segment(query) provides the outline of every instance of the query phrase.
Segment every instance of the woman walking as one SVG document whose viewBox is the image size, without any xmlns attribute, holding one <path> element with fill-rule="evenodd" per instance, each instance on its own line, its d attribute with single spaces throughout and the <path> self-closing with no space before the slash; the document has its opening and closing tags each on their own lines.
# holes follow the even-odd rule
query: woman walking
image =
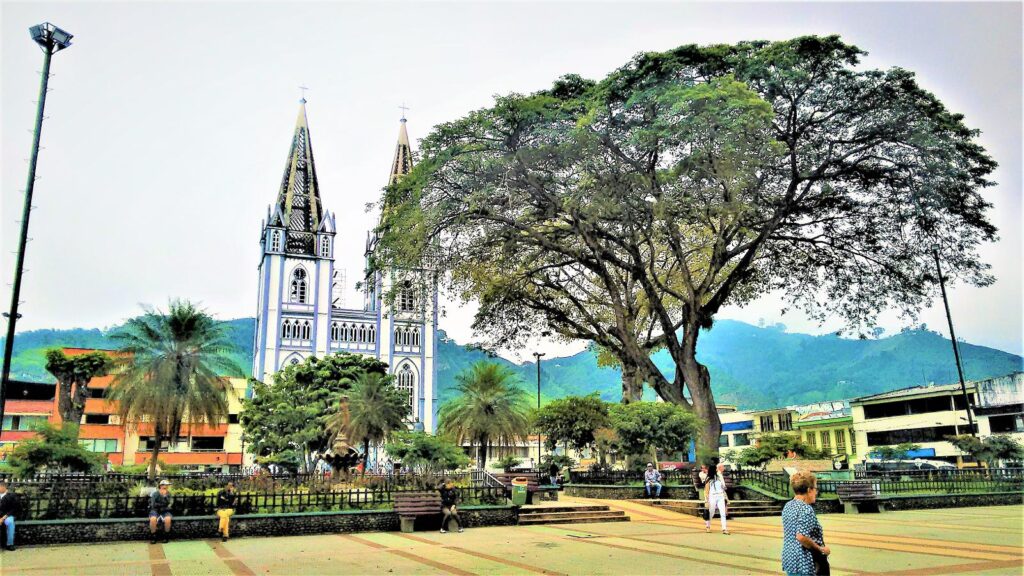
<svg viewBox="0 0 1024 576">
<path fill-rule="evenodd" d="M 789 478 L 795 497 L 785 505 L 782 514 L 783 529 L 782 570 L 792 576 L 829 575 L 828 557 L 831 550 L 824 544 L 823 531 L 812 506 L 816 500 L 817 491 L 815 475 L 809 471 L 798 471 Z"/>
<path fill-rule="evenodd" d="M 715 472 L 708 476 L 705 482 L 705 508 L 707 511 L 707 516 L 705 521 L 706 527 L 706 532 L 711 533 L 711 522 L 717 509 L 720 515 L 721 529 L 723 534 L 728 535 L 730 534 L 727 527 L 727 512 L 728 498 L 724 476 L 725 465 L 719 462 Z"/>
</svg>

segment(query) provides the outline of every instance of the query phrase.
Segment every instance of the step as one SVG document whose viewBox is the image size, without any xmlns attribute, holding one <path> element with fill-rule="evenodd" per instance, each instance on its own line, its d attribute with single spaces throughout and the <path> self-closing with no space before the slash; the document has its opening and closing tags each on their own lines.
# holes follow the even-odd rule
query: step
<svg viewBox="0 0 1024 576">
<path fill-rule="evenodd" d="M 583 516 L 571 518 L 565 518 L 548 520 L 531 518 L 520 518 L 519 525 L 552 524 L 598 523 L 605 522 L 627 522 L 631 519 L 627 516 L 605 516 Z"/>
<path fill-rule="evenodd" d="M 535 507 L 527 506 L 521 507 L 519 511 L 520 516 L 525 515 L 569 512 L 584 511 L 590 512 L 593 511 L 605 511 L 609 510 L 609 506 L 593 505 L 591 506 L 539 506 Z"/>
<path fill-rule="evenodd" d="M 544 514 L 536 514 L 526 515 L 525 518 L 529 519 L 555 519 L 572 518 L 596 516 L 625 516 L 625 511 L 585 511 L 581 512 L 559 512 Z M 520 519 L 525 517 L 521 514 Z"/>
</svg>

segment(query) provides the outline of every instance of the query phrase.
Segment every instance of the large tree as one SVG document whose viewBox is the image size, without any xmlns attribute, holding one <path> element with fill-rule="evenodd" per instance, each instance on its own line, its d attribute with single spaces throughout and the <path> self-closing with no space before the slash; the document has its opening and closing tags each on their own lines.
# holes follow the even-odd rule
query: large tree
<svg viewBox="0 0 1024 576">
<path fill-rule="evenodd" d="M 598 83 L 569 74 L 541 93 L 497 97 L 494 105 L 438 127 L 421 142 L 422 159 L 411 174 L 387 189 L 376 266 L 409 266 L 422 262 L 445 273 L 446 288 L 481 305 L 473 326 L 496 344 L 512 344 L 544 332 L 594 342 L 651 385 L 661 398 L 695 412 L 703 422 L 700 441 L 705 450 L 717 453 L 720 428 L 707 368 L 696 359 L 698 339 L 724 305 L 742 305 L 773 290 L 815 318 L 838 314 L 852 331 L 867 331 L 880 311 L 895 308 L 914 315 L 939 289 L 932 254 L 936 250 L 950 275 L 977 286 L 993 282 L 978 254 L 978 246 L 997 237 L 985 214 L 991 205 L 980 195 L 995 165 L 962 119 L 902 69 L 872 70 L 859 66 L 863 51 L 834 37 L 803 37 L 787 41 L 680 47 L 664 53 L 642 53 Z M 676 366 L 664 375 L 651 360 L 649 351 L 664 347 Z"/>
<path fill-rule="evenodd" d="M 94 376 L 105 375 L 111 366 L 111 361 L 106 352 L 93 352 L 68 356 L 60 349 L 46 350 L 46 369 L 57 379 L 58 411 L 62 420 L 62 427 L 77 439 L 80 424 L 88 397 L 88 385 Z"/>
<path fill-rule="evenodd" d="M 478 444 L 478 464 L 480 469 L 485 469 L 488 450 L 493 441 L 500 446 L 510 446 L 527 435 L 529 424 L 529 410 L 525 392 L 517 386 L 517 375 L 508 368 L 496 363 L 481 360 L 456 376 L 456 396 L 441 406 L 439 412 L 439 434 L 448 437 L 458 443 L 469 442 Z"/>
<path fill-rule="evenodd" d="M 227 395 L 232 390 L 224 376 L 241 375 L 243 370 L 232 359 L 233 346 L 222 324 L 188 301 L 172 300 L 166 313 L 151 308 L 141 316 L 131 319 L 112 337 L 120 343 L 120 366 L 109 389 L 108 398 L 116 403 L 122 421 L 131 425 L 148 424 L 153 426 L 153 431 L 149 477 L 155 478 L 161 441 L 165 439 L 176 442 L 184 422 L 215 424 L 225 422 L 229 411 Z"/>
<path fill-rule="evenodd" d="M 618 446 L 624 450 L 627 455 L 645 457 L 656 459 L 657 451 L 670 452 L 686 452 L 690 441 L 698 427 L 694 415 L 680 406 L 662 402 L 635 402 L 627 404 L 616 404 L 610 406 L 609 414 L 612 426 L 616 433 Z"/>
<path fill-rule="evenodd" d="M 319 358 L 311 356 L 301 363 L 291 364 L 274 374 L 272 384 L 252 380 L 253 397 L 244 401 L 240 420 L 247 449 L 265 463 L 274 463 L 296 466 L 306 472 L 314 470 L 317 463 L 332 451 L 336 438 L 329 426 L 331 419 L 337 416 L 341 400 L 351 389 L 358 379 L 370 373 L 386 377 L 388 365 L 374 358 L 360 354 L 338 353 Z"/>
<path fill-rule="evenodd" d="M 551 401 L 538 411 L 534 426 L 546 437 L 546 445 L 550 451 L 560 442 L 578 451 L 594 446 L 596 439 L 595 435 L 598 430 L 609 426 L 608 406 L 595 394 L 588 396 L 571 396 Z"/>
<path fill-rule="evenodd" d="M 364 476 L 369 465 L 369 446 L 389 440 L 395 431 L 404 430 L 411 411 L 408 395 L 399 390 L 394 384 L 393 378 L 376 373 L 366 373 L 357 377 L 350 391 L 341 399 L 338 411 L 329 421 L 328 429 L 335 437 L 331 443 L 335 446 L 342 437 L 349 443 L 357 442 L 362 444 Z"/>
</svg>

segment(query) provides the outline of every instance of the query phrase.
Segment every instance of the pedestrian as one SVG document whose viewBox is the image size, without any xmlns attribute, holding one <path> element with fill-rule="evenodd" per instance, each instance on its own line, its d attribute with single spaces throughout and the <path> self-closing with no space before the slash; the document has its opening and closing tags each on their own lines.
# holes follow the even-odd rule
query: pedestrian
<svg viewBox="0 0 1024 576">
<path fill-rule="evenodd" d="M 549 469 L 549 477 L 551 485 L 558 486 L 559 482 L 560 470 L 558 465 L 552 459 Z"/>
<path fill-rule="evenodd" d="M 708 477 L 705 486 L 705 507 L 708 513 L 707 517 L 705 521 L 706 527 L 706 532 L 711 533 L 711 522 L 717 509 L 720 515 L 721 529 L 723 534 L 728 535 L 730 534 L 727 527 L 727 507 L 729 503 L 724 475 L 725 465 L 721 463 L 716 466 L 716 471 Z"/>
<path fill-rule="evenodd" d="M 443 484 L 439 487 L 443 517 L 440 533 L 446 533 L 450 520 L 454 520 L 460 534 L 464 531 L 461 520 L 458 514 L 457 505 L 459 494 L 455 488 L 453 483 L 450 479 L 446 479 Z"/>
<path fill-rule="evenodd" d="M 644 475 L 645 491 L 647 496 L 651 498 L 652 487 L 654 490 L 654 498 L 659 498 L 662 488 L 662 475 L 659 471 L 655 469 L 653 463 L 648 463 Z"/>
<path fill-rule="evenodd" d="M 697 480 L 695 483 L 695 487 L 699 496 L 705 504 L 701 517 L 706 523 L 706 531 L 710 532 L 710 520 L 709 511 L 707 505 L 708 498 L 707 485 L 713 476 L 709 471 L 709 467 L 706 463 L 701 465 L 697 476 Z"/>
<path fill-rule="evenodd" d="M 162 480 L 159 484 L 157 491 L 150 496 L 149 524 L 151 539 L 150 544 L 157 544 L 157 527 L 158 521 L 162 522 L 164 531 L 163 538 L 163 543 L 169 542 L 169 534 L 171 530 L 172 518 L 170 508 L 172 503 L 172 499 L 169 491 L 171 484 L 168 480 Z"/>
<path fill-rule="evenodd" d="M 234 483 L 229 481 L 221 491 L 216 495 L 216 514 L 219 519 L 219 531 L 223 543 L 229 539 L 229 530 L 230 518 L 235 512 L 237 497 Z"/>
<path fill-rule="evenodd" d="M 15 517 L 19 512 L 17 499 L 15 495 L 8 491 L 8 485 L 6 481 L 0 479 L 0 527 L 6 531 L 6 539 L 5 548 L 9 551 L 16 551 L 14 544 L 15 536 Z"/>
<path fill-rule="evenodd" d="M 813 472 L 802 470 L 791 475 L 790 481 L 795 497 L 784 506 L 782 514 L 783 531 L 782 570 L 788 574 L 805 576 L 816 575 L 828 576 L 830 572 L 828 557 L 832 551 L 824 544 L 823 529 L 816 517 L 813 505 L 816 501 L 817 489 L 817 481 Z"/>
</svg>

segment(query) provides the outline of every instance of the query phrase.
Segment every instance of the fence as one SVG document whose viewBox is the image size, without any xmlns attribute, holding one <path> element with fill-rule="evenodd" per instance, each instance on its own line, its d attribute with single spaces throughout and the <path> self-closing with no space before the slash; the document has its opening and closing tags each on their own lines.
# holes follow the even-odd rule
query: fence
<svg viewBox="0 0 1024 576">
<path fill-rule="evenodd" d="M 269 493 L 239 493 L 235 510 L 238 514 L 331 511 L 351 509 L 388 509 L 392 507 L 395 494 L 418 491 L 414 488 L 357 489 L 316 492 L 293 491 Z M 149 496 L 127 495 L 100 496 L 78 493 L 64 497 L 54 494 L 33 496 L 19 494 L 19 519 L 32 520 L 87 518 L 145 518 L 149 513 Z M 212 494 L 194 495 L 176 495 L 172 494 L 171 513 L 177 516 L 212 515 L 216 507 L 216 496 Z M 504 487 L 472 486 L 458 489 L 463 504 L 501 504 L 506 500 Z"/>
<path fill-rule="evenodd" d="M 742 484 L 751 485 L 762 489 L 781 497 L 788 497 L 792 494 L 789 483 L 788 476 L 772 474 L 757 470 L 749 469 L 742 469 L 740 470 L 734 470 L 729 473 L 737 484 Z"/>
<path fill-rule="evenodd" d="M 930 479 L 980 478 L 1003 479 L 1024 478 L 1024 468 L 1014 467 L 1016 468 L 974 468 L 952 469 L 933 469 L 929 470 L 923 469 L 895 470 L 855 470 L 853 476 L 857 479 L 896 478 L 905 477 L 915 479 L 919 478 Z"/>
</svg>

